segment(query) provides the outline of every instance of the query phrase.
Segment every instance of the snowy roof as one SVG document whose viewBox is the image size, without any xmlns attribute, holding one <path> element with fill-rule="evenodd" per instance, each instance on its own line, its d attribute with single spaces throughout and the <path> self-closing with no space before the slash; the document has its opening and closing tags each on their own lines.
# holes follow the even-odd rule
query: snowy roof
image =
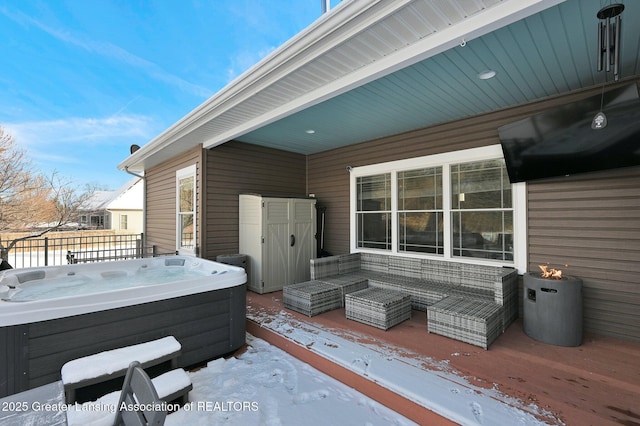
<svg viewBox="0 0 640 426">
<path fill-rule="evenodd" d="M 116 191 L 116 195 L 112 197 L 106 208 L 110 210 L 143 210 L 143 194 L 144 188 L 143 183 L 143 179 L 135 178 L 128 182 Z"/>
<path fill-rule="evenodd" d="M 89 199 L 82 205 L 82 210 L 91 211 L 103 210 L 107 209 L 112 210 L 143 210 L 143 180 L 139 178 L 134 178 L 115 191 L 95 191 Z"/>
<path fill-rule="evenodd" d="M 94 191 L 90 198 L 85 201 L 82 206 L 82 210 L 92 211 L 105 209 L 107 204 L 114 198 L 115 191 Z"/>
</svg>

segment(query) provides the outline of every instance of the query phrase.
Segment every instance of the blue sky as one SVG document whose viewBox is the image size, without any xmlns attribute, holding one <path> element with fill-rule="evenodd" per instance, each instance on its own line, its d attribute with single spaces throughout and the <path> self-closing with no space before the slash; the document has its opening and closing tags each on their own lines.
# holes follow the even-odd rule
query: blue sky
<svg viewBox="0 0 640 426">
<path fill-rule="evenodd" d="M 145 144 L 199 105 L 250 67 L 317 19 L 321 12 L 321 0 L 41 0 L 0 0 L 0 124 L 28 154 L 37 170 L 49 175 L 53 170 L 79 184 L 88 183 L 115 190 L 132 177 L 116 168 L 128 156 L 130 144 Z"/>
</svg>

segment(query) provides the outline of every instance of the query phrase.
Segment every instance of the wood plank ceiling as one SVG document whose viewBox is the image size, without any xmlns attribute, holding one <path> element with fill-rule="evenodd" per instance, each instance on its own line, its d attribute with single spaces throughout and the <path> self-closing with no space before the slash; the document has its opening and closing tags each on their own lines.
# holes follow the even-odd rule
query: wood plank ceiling
<svg viewBox="0 0 640 426">
<path fill-rule="evenodd" d="M 602 6 L 602 0 L 570 0 L 558 5 L 453 48 L 236 138 L 241 141 L 309 154 L 371 139 L 517 105 L 543 98 L 602 84 L 605 78 L 605 72 L 596 73 L 597 23 L 596 13 Z M 425 25 L 432 32 L 440 31 L 448 19 L 462 19 L 497 2 L 463 2 L 468 8 L 448 6 L 448 1 L 422 2 L 411 3 L 368 33 L 360 34 L 348 44 L 310 63 L 294 75 L 271 88 L 273 100 L 300 87 L 328 83 L 332 76 L 346 71 L 340 66 L 347 63 L 353 68 L 364 52 L 367 57 L 414 42 L 425 30 L 418 30 Z M 626 2 L 623 23 L 622 78 L 640 75 L 640 30 L 633 24 L 640 21 L 640 2 Z M 486 69 L 496 70 L 496 76 L 488 80 L 479 80 L 478 73 Z"/>
</svg>

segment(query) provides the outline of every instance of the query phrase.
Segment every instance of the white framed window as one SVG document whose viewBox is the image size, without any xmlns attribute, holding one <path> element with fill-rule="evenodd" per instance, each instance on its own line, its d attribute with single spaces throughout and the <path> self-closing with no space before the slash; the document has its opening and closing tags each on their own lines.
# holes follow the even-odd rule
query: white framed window
<svg viewBox="0 0 640 426">
<path fill-rule="evenodd" d="M 408 252 L 428 253 L 442 255 L 444 251 L 444 238 L 443 234 L 444 226 L 443 213 L 442 166 L 438 166 L 397 172 L 398 226 L 398 252 Z"/>
<path fill-rule="evenodd" d="M 500 264 L 515 267 L 522 272 L 526 271 L 526 187 L 524 183 L 513 184 L 509 182 L 500 145 L 484 147 L 353 168 L 351 174 L 351 251 L 379 251 L 415 257 L 435 257 L 470 263 Z"/>
<path fill-rule="evenodd" d="M 120 217 L 120 229 L 123 230 L 127 230 L 128 228 L 128 215 L 124 214 L 121 214 Z"/>
<path fill-rule="evenodd" d="M 196 250 L 196 186 L 196 165 L 187 167 L 176 171 L 176 241 L 177 251 L 181 254 L 189 254 L 194 255 Z"/>
<path fill-rule="evenodd" d="M 363 176 L 356 178 L 357 192 L 356 221 L 358 247 L 383 249 L 387 250 L 391 249 L 391 222 L 390 218 L 391 210 L 391 189 L 390 172 L 377 175 Z"/>
</svg>

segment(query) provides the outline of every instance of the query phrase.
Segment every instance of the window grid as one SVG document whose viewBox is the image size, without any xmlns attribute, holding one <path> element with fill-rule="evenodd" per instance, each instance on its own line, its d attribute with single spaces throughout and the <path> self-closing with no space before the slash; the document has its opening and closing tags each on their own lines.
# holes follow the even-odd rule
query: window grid
<svg viewBox="0 0 640 426">
<path fill-rule="evenodd" d="M 176 231 L 177 243 L 176 241 L 178 251 L 184 250 L 187 254 L 195 251 L 196 246 L 195 242 L 196 230 L 196 166 L 189 166 L 176 172 L 176 208 L 177 212 L 176 223 L 177 227 Z"/>
<path fill-rule="evenodd" d="M 506 169 L 503 160 L 490 160 L 456 164 L 451 166 L 452 183 L 451 188 L 452 206 L 451 210 L 452 234 L 452 256 L 457 257 L 470 257 L 492 259 L 507 261 L 513 261 L 513 225 L 512 188 L 506 176 Z"/>
<path fill-rule="evenodd" d="M 397 172 L 398 204 L 397 211 L 398 233 L 398 252 L 413 252 L 439 254 L 444 253 L 442 190 L 442 166 Z"/>
<path fill-rule="evenodd" d="M 361 248 L 370 248 L 375 249 L 390 250 L 392 238 L 391 231 L 391 213 L 392 207 L 391 203 L 392 183 L 390 172 L 378 175 L 364 176 L 357 179 L 357 197 L 356 220 L 357 246 Z"/>
<path fill-rule="evenodd" d="M 356 177 L 357 204 L 356 209 L 356 248 L 371 248 L 393 251 L 394 244 L 397 252 L 428 254 L 459 258 L 481 258 L 514 263 L 513 240 L 514 225 L 513 190 L 507 176 L 503 159 L 493 159 L 458 163 L 420 169 L 400 170 L 382 174 Z M 383 182 L 385 190 L 385 210 L 367 209 L 366 201 L 373 197 L 367 198 L 366 184 L 374 181 Z M 376 238 L 364 238 L 372 233 L 368 228 L 372 223 L 385 225 L 373 233 Z M 391 192 L 392 207 L 387 202 L 389 188 Z M 391 179 L 390 186 L 387 179 Z"/>
</svg>

